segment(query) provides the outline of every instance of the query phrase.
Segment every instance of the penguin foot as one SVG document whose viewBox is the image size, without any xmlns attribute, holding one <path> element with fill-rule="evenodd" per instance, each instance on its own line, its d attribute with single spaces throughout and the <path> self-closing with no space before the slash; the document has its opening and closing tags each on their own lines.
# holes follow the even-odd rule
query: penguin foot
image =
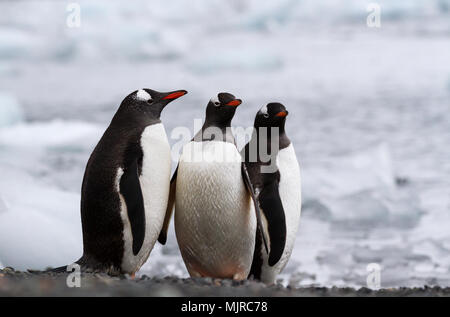
<svg viewBox="0 0 450 317">
<path fill-rule="evenodd" d="M 233 280 L 242 281 L 240 280 L 245 280 L 247 278 L 247 274 L 243 274 L 242 272 L 238 273 L 237 273 L 233 275 Z"/>
</svg>

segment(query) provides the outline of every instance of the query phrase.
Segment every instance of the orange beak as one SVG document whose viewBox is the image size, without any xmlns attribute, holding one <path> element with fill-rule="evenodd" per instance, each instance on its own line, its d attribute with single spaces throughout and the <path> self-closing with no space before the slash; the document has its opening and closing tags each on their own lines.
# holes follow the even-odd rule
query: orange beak
<svg viewBox="0 0 450 317">
<path fill-rule="evenodd" d="M 243 102 L 239 99 L 234 99 L 236 100 L 233 100 L 226 104 L 228 106 L 238 106 Z"/>
<path fill-rule="evenodd" d="M 166 96 L 161 99 L 165 100 L 169 99 L 171 100 L 176 99 L 186 94 L 188 92 L 184 90 L 179 90 L 181 91 L 178 91 L 170 93 Z"/>
<path fill-rule="evenodd" d="M 286 117 L 287 116 L 287 112 L 285 111 L 280 111 L 282 112 L 278 112 L 276 115 L 276 117 Z"/>
</svg>

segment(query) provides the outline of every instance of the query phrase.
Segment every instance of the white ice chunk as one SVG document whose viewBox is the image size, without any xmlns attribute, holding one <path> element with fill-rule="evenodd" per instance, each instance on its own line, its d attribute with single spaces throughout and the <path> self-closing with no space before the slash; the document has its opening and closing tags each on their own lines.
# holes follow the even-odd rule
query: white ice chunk
<svg viewBox="0 0 450 317">
<path fill-rule="evenodd" d="M 104 131 L 104 127 L 89 123 L 57 120 L 45 122 L 26 123 L 0 128 L 0 175 L 0 190 L 1 198 L 8 208 L 0 214 L 0 257 L 3 265 L 10 266 L 23 270 L 28 268 L 43 269 L 49 266 L 61 266 L 75 261 L 82 254 L 82 239 L 79 209 L 79 184 L 82 178 L 82 170 L 90 152 Z M 75 179 L 71 192 L 66 190 L 63 179 Z M 62 162 L 54 159 L 64 160 L 69 159 L 67 168 Z M 77 162 L 80 158 L 83 162 Z"/>
<path fill-rule="evenodd" d="M 309 166 L 303 169 L 303 178 L 305 193 L 307 197 L 311 195 L 315 197 L 341 197 L 363 191 L 376 189 L 391 190 L 395 189 L 395 180 L 389 147 L 384 142 L 372 148 L 356 153 L 348 155 L 332 157 L 313 166 Z"/>
<path fill-rule="evenodd" d="M 6 212 L 7 211 L 7 207 L 5 202 L 3 200 L 1 196 L 0 197 L 0 213 Z"/>
<path fill-rule="evenodd" d="M 79 144 L 84 144 L 87 137 L 89 140 L 94 136 L 100 138 L 103 128 L 93 124 L 85 122 L 57 120 L 47 122 L 38 122 L 27 124 L 20 124 L 10 127 L 4 128 L 0 130 L 0 144 L 12 146 L 33 147 L 51 147 L 67 145 L 68 143 Z"/>
<path fill-rule="evenodd" d="M 348 227 L 352 229 L 367 229 L 389 224 L 389 218 L 390 210 L 373 191 L 364 191 L 338 199 L 332 199 L 327 201 L 326 204 L 332 212 L 332 216 L 333 222 L 337 223 L 347 228 Z"/>
<path fill-rule="evenodd" d="M 303 169 L 303 178 L 305 193 L 304 210 L 314 218 L 331 222 L 346 230 L 366 230 L 374 228 L 386 228 L 391 227 L 407 229 L 415 227 L 423 214 L 417 195 L 408 188 L 397 188 L 389 148 L 386 144 L 381 144 L 373 148 L 344 156 L 332 157 L 315 165 Z"/>
<path fill-rule="evenodd" d="M 281 69 L 283 66 L 282 60 L 279 56 L 258 50 L 246 49 L 239 49 L 241 50 L 231 49 L 233 50 L 215 51 L 210 54 L 196 58 L 189 64 L 189 69 L 194 72 L 202 74 L 205 73 L 212 73 L 220 71 L 269 71 Z"/>
<path fill-rule="evenodd" d="M 18 123 L 23 121 L 24 115 L 23 111 L 18 102 L 12 95 L 5 93 L 0 93 L 0 127 L 10 126 Z"/>
<path fill-rule="evenodd" d="M 0 58 L 4 59 L 15 58 L 25 56 L 31 54 L 32 50 L 30 49 L 37 43 L 32 33 L 12 28 L 3 27 L 0 30 Z"/>
<path fill-rule="evenodd" d="M 20 270 L 31 269 L 44 269 L 49 266 L 59 266 L 74 262 L 81 255 L 82 247 L 81 223 L 79 213 L 79 194 L 66 192 L 55 188 L 31 177 L 22 171 L 14 170 L 0 166 L 0 171 L 3 176 L 0 180 L 0 191 L 9 204 L 8 210 L 0 214 L 0 255 L 3 264 Z"/>
</svg>

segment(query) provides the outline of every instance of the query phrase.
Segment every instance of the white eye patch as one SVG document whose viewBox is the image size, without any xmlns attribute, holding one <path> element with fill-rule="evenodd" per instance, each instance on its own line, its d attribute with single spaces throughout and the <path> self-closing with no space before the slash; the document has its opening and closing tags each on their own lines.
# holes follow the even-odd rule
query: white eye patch
<svg viewBox="0 0 450 317">
<path fill-rule="evenodd" d="M 261 113 L 267 115 L 268 113 L 268 109 L 266 104 L 265 106 L 263 106 L 260 110 Z"/>
<path fill-rule="evenodd" d="M 217 106 L 221 104 L 220 103 L 218 99 L 216 98 L 211 98 L 211 100 L 209 100 Z"/>
<path fill-rule="evenodd" d="M 150 94 L 144 90 L 142 89 L 141 89 L 136 92 L 136 99 L 138 100 L 147 101 L 151 99 L 152 99 Z"/>
</svg>

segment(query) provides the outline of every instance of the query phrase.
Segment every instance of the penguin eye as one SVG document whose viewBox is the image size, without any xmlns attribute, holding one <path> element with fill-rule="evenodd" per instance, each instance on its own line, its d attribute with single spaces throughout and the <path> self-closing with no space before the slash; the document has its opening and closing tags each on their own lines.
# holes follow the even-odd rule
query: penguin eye
<svg viewBox="0 0 450 317">
<path fill-rule="evenodd" d="M 148 101 L 147 99 L 147 103 L 152 104 L 153 102 L 152 98 L 151 100 L 150 98 Z"/>
<path fill-rule="evenodd" d="M 266 114 L 263 114 L 264 118 L 269 118 L 269 114 L 268 113 L 264 113 Z"/>
<path fill-rule="evenodd" d="M 216 101 L 215 100 L 214 104 L 216 107 L 220 106 L 220 102 Z"/>
</svg>

